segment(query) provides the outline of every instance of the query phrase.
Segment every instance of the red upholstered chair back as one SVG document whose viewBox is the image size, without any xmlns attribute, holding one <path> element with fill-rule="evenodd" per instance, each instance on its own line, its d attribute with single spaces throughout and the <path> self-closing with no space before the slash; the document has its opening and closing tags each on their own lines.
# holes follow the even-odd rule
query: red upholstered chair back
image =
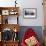
<svg viewBox="0 0 46 46">
<path fill-rule="evenodd" d="M 25 39 L 29 39 L 28 38 L 33 36 L 36 37 L 37 37 L 37 35 L 32 28 L 28 28 L 25 33 L 23 38 L 22 39 L 21 45 L 24 46 L 26 46 Z M 39 46 L 40 46 L 40 45 L 39 44 Z"/>
</svg>

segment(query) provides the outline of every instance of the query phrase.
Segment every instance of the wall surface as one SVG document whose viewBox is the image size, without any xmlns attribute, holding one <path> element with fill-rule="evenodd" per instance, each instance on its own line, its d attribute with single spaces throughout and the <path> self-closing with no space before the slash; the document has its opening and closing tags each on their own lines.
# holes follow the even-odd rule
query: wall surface
<svg viewBox="0 0 46 46">
<path fill-rule="evenodd" d="M 20 9 L 21 12 L 19 20 L 20 20 L 20 25 L 25 26 L 43 26 L 44 23 L 43 22 L 44 14 L 43 16 L 43 11 L 42 0 L 31 0 L 27 1 L 29 0 L 26 0 L 22 1 L 17 1 L 20 2 L 22 8 L 20 8 L 21 10 Z M 23 14 L 24 16 L 23 12 L 23 8 L 36 8 L 37 10 L 37 18 L 35 19 L 24 19 Z"/>
<path fill-rule="evenodd" d="M 44 0 L 44 40 L 45 46 L 46 46 L 46 0 Z"/>
<path fill-rule="evenodd" d="M 14 1 L 16 0 L 0 0 L 0 6 L 3 7 L 7 7 L 14 6 L 15 5 Z"/>
<path fill-rule="evenodd" d="M 46 26 L 46 0 L 44 0 L 44 26 Z"/>
<path fill-rule="evenodd" d="M 43 17 L 44 19 L 43 12 L 42 0 L 28 0 L 30 1 L 26 0 L 17 0 L 18 5 L 16 5 L 20 7 L 20 11 L 19 24 L 22 26 L 43 26 L 44 22 L 43 24 Z M 37 18 L 35 19 L 26 19 L 22 16 L 24 15 L 23 12 L 24 7 L 25 8 L 36 8 L 37 10 Z M 0 6 L 2 7 L 6 6 L 4 7 L 15 6 L 15 2 L 14 1 L 16 0 L 8 0 L 10 1 L 6 0 L 0 0 Z"/>
</svg>

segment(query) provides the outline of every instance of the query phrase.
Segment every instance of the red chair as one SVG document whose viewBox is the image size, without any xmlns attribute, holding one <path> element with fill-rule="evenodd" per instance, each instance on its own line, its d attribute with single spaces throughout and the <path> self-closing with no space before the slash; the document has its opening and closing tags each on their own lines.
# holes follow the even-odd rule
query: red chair
<svg viewBox="0 0 46 46">
<path fill-rule="evenodd" d="M 24 35 L 24 37 L 22 39 L 21 46 L 27 46 L 25 42 L 25 40 L 33 36 L 37 39 L 37 36 L 35 32 L 34 32 L 32 28 L 28 28 Z M 40 42 L 37 40 L 38 41 L 36 45 L 34 46 L 41 46 Z"/>
</svg>

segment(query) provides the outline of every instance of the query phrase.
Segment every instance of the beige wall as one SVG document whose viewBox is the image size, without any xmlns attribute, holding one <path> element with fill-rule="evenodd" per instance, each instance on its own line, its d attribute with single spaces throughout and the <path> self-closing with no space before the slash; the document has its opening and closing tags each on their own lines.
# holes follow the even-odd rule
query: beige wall
<svg viewBox="0 0 46 46">
<path fill-rule="evenodd" d="M 44 43 L 45 41 L 45 46 L 46 46 L 46 0 L 43 0 L 44 12 L 44 41 L 45 39 Z"/>
<path fill-rule="evenodd" d="M 42 1 L 45 3 L 43 3 L 44 9 L 44 26 L 46 26 L 46 0 Z"/>
</svg>

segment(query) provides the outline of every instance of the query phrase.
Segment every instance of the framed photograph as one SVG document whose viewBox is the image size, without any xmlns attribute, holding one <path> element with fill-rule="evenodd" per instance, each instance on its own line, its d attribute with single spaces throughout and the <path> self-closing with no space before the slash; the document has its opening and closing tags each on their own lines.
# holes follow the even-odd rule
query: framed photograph
<svg viewBox="0 0 46 46">
<path fill-rule="evenodd" d="M 16 15 L 18 12 L 15 10 L 10 10 L 9 14 L 12 15 Z"/>
<path fill-rule="evenodd" d="M 2 15 L 9 15 L 9 10 L 2 10 Z"/>
<path fill-rule="evenodd" d="M 23 10 L 24 14 L 24 18 L 36 18 L 37 14 L 37 9 L 35 8 L 24 8 Z"/>
</svg>

